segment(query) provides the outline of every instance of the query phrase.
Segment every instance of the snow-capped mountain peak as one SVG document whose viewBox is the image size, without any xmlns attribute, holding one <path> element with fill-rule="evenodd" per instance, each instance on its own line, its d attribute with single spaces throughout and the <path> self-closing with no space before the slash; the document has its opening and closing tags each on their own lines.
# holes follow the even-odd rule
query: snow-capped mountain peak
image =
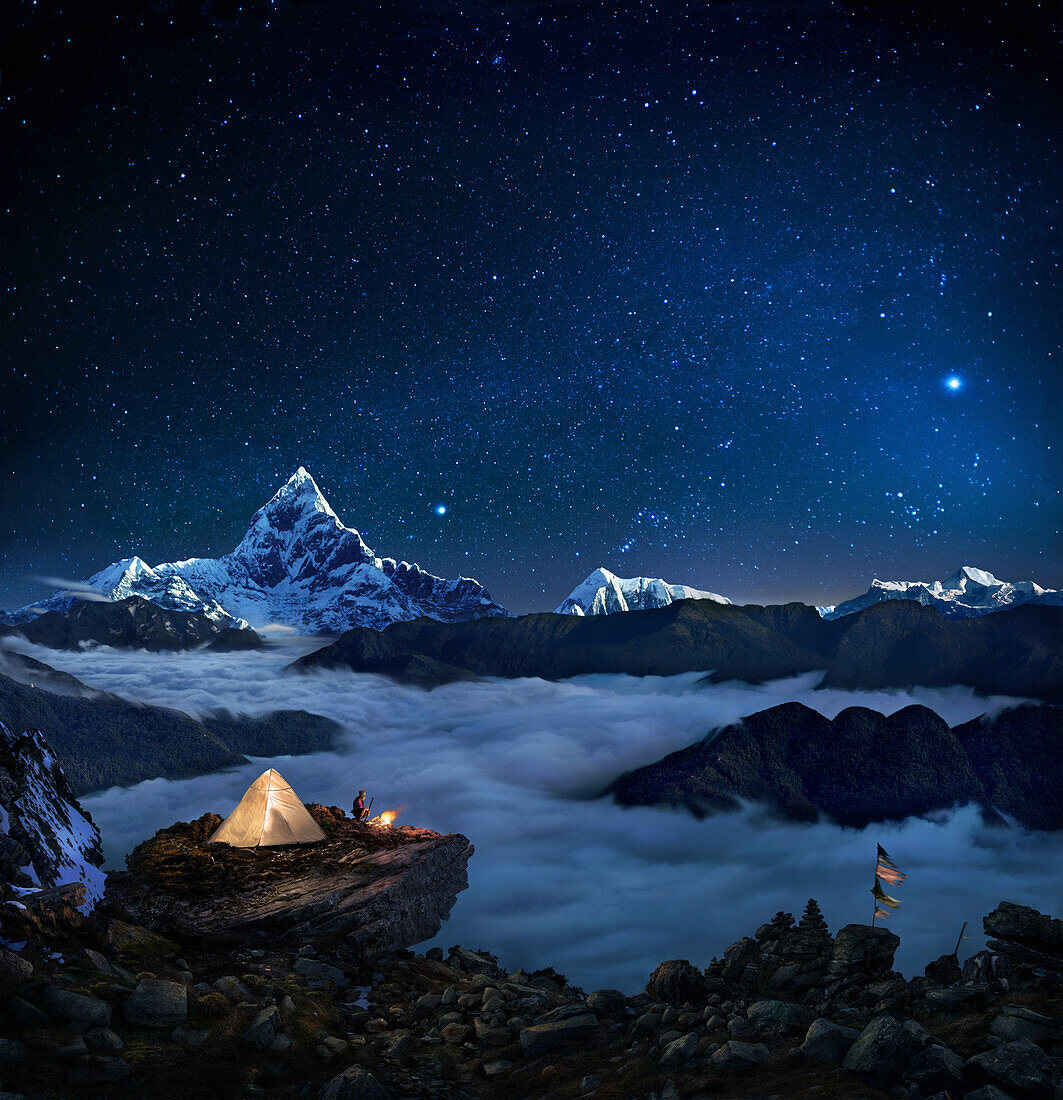
<svg viewBox="0 0 1063 1100">
<path fill-rule="evenodd" d="M 598 568 L 588 575 L 556 609 L 557 614 L 584 615 L 605 614 L 662 607 L 682 599 L 705 599 L 728 605 L 730 600 L 717 594 L 681 585 L 670 584 L 660 579 L 643 577 L 621 578 L 604 568 Z"/>
<path fill-rule="evenodd" d="M 314 479 L 304 467 L 300 466 L 292 476 L 281 486 L 270 500 L 259 511 L 256 516 L 263 514 L 269 515 L 314 512 L 320 513 L 339 522 L 338 518 L 321 492 Z"/>
<path fill-rule="evenodd" d="M 113 598 L 121 599 L 133 594 L 136 586 L 145 582 L 159 580 L 158 576 L 144 560 L 135 555 L 111 564 L 89 578 L 87 583 L 99 589 L 116 593 Z"/>
<path fill-rule="evenodd" d="M 1063 605 L 1063 592 L 1043 588 L 1032 581 L 1010 582 L 1000 580 L 990 572 L 965 564 L 943 581 L 885 581 L 875 578 L 866 593 L 837 605 L 818 609 L 824 618 L 835 619 L 864 609 L 877 603 L 893 599 L 905 599 L 936 607 L 944 615 L 955 618 L 974 617 L 1027 603 Z"/>
<path fill-rule="evenodd" d="M 509 614 L 472 578 L 445 580 L 408 563 L 375 556 L 356 530 L 342 523 L 307 470 L 301 466 L 255 514 L 236 549 L 220 558 L 192 558 L 150 566 L 138 556 L 124 559 L 95 574 L 89 583 L 104 596 L 115 600 L 137 594 L 169 608 L 197 611 L 238 626 L 279 624 L 313 632 L 338 632 L 358 625 L 382 629 L 391 623 L 427 616 L 447 621 Z M 59 601 L 72 602 L 69 594 L 36 606 L 59 608 Z"/>
</svg>

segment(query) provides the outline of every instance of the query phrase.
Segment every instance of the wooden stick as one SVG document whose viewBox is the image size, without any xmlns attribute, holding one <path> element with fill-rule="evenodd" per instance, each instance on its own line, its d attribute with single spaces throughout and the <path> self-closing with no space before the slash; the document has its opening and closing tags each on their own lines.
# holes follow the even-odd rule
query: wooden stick
<svg viewBox="0 0 1063 1100">
<path fill-rule="evenodd" d="M 958 958 L 958 950 L 963 938 L 963 934 L 965 930 L 967 922 L 965 921 L 962 926 L 953 954 L 955 956 Z"/>
</svg>

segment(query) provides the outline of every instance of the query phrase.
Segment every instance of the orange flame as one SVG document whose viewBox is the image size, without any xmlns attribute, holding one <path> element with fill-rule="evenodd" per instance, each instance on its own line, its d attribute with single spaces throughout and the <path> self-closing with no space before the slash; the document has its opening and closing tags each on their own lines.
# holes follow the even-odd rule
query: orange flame
<svg viewBox="0 0 1063 1100">
<path fill-rule="evenodd" d="M 378 816 L 369 823 L 379 827 L 390 827 L 402 810 L 402 806 L 394 809 L 390 809 L 383 812 Z"/>
</svg>

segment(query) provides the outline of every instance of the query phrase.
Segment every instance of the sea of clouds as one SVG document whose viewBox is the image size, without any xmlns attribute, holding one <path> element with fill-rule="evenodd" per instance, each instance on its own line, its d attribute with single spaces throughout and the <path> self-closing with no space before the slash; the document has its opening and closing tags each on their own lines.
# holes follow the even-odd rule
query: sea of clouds
<svg viewBox="0 0 1063 1100">
<path fill-rule="evenodd" d="M 897 967 L 912 977 L 931 959 L 952 949 L 963 921 L 970 922 L 961 958 L 983 945 L 980 918 L 1004 899 L 1062 912 L 1061 836 L 985 826 L 974 808 L 962 808 L 937 818 L 852 830 L 826 824 L 780 823 L 755 808 L 698 822 L 684 813 L 652 808 L 623 809 L 596 794 L 617 775 L 700 739 L 711 729 L 781 701 L 800 700 L 830 717 L 853 703 L 890 713 L 915 701 L 932 707 L 953 725 L 1006 703 L 978 698 L 965 689 L 857 693 L 815 690 L 817 674 L 761 685 L 701 683 L 698 673 L 655 679 L 602 674 L 556 683 L 533 679 L 453 684 L 428 692 L 370 675 L 335 670 L 291 675 L 283 667 L 307 648 L 292 642 L 271 652 L 240 654 L 149 654 L 100 649 L 64 654 L 26 647 L 34 656 L 95 686 L 134 699 L 201 715 L 220 708 L 254 714 L 294 707 L 336 719 L 346 731 L 333 752 L 255 761 L 247 767 L 181 781 L 155 780 L 96 793 L 81 800 L 101 829 L 109 866 L 120 867 L 126 851 L 159 828 L 212 811 L 227 814 L 264 767 L 277 766 L 304 800 L 349 807 L 355 790 L 364 786 L 376 799 L 374 811 L 402 805 L 402 821 L 467 835 L 475 845 L 468 883 L 436 942 L 491 950 L 510 968 L 553 966 L 579 985 L 637 991 L 660 960 L 686 957 L 701 966 L 782 909 L 799 914 L 809 896 L 817 898 L 832 929 L 868 920 L 876 843 L 883 844 L 909 877 L 895 892 L 905 903 L 889 924 L 902 938 Z"/>
</svg>

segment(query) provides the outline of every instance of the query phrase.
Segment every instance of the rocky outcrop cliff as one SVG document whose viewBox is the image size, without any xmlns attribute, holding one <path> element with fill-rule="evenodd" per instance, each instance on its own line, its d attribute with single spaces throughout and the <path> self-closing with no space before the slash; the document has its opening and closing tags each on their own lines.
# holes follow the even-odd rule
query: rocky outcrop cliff
<svg viewBox="0 0 1063 1100">
<path fill-rule="evenodd" d="M 0 722 L 0 874 L 5 897 L 73 883 L 85 886 L 79 902 L 90 904 L 102 895 L 104 878 L 100 835 L 90 816 L 80 807 L 50 746 L 39 729 L 28 729 L 17 735 Z"/>
<path fill-rule="evenodd" d="M 310 805 L 310 811 L 328 837 L 326 841 L 311 845 L 256 849 L 204 844 L 221 820 L 215 813 L 161 831 L 130 853 L 127 872 L 109 876 L 107 902 L 153 931 L 182 938 L 234 938 L 264 934 L 272 942 L 341 942 L 348 953 L 367 958 L 400 950 L 432 937 L 449 914 L 458 893 L 467 887 L 467 863 L 474 850 L 466 837 L 407 826 L 399 828 L 361 824 L 345 817 L 339 809 Z"/>
</svg>

